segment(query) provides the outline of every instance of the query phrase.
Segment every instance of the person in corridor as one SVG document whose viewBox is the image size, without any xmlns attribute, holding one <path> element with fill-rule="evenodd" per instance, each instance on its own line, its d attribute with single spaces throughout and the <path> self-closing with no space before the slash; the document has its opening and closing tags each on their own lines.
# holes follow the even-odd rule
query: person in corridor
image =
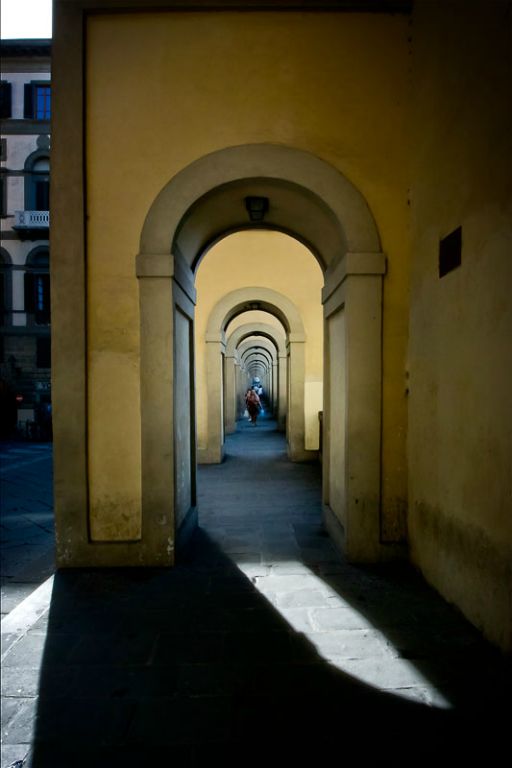
<svg viewBox="0 0 512 768">
<path fill-rule="evenodd" d="M 261 409 L 261 402 L 259 397 L 255 390 L 251 388 L 249 388 L 246 393 L 245 398 L 246 405 L 249 416 L 250 421 L 255 427 L 257 417 Z"/>
</svg>

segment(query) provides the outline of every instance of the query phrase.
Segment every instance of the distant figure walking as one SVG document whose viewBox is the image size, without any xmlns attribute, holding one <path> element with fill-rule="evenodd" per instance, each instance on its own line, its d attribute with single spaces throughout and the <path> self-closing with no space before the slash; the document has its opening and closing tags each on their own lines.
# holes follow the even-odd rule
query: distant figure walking
<svg viewBox="0 0 512 768">
<path fill-rule="evenodd" d="M 256 420 L 259 413 L 261 409 L 261 404 L 260 399 L 258 395 L 254 389 L 250 388 L 246 391 L 245 399 L 246 407 L 249 415 L 249 419 L 252 425 L 256 426 Z"/>
</svg>

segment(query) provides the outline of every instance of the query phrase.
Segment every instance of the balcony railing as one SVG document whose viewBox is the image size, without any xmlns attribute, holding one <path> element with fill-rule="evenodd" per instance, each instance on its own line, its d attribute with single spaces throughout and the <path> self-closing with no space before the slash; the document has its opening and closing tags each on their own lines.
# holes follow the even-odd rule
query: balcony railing
<svg viewBox="0 0 512 768">
<path fill-rule="evenodd" d="M 21 229 L 49 229 L 49 211 L 15 211 L 15 221 L 14 228 Z"/>
</svg>

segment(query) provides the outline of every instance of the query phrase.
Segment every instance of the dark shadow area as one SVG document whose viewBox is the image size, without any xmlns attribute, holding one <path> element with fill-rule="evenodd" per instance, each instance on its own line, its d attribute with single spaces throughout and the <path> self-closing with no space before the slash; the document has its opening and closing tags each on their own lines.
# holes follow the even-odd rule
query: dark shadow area
<svg viewBox="0 0 512 768">
<path fill-rule="evenodd" d="M 394 764 L 409 765 L 414 754 L 434 761 L 450 747 L 468 755 L 485 736 L 490 754 L 497 743 L 484 721 L 475 722 L 375 690 L 323 662 L 309 642 L 295 633 L 203 531 L 198 532 L 189 564 L 170 571 L 79 571 L 57 573 L 46 630 L 31 767 L 36 768 L 99 768 L 103 766 L 203 766 L 217 760 L 225 765 L 275 765 L 282 760 L 291 765 L 313 764 L 323 756 L 339 757 L 356 751 L 364 764 L 385 762 L 392 753 Z M 22 644 L 37 644 L 38 632 L 45 629 L 41 620 L 12 653 L 28 655 Z M 17 678 L 28 685 L 29 669 Z M 468 725 L 478 725 L 478 730 L 468 731 Z"/>
<path fill-rule="evenodd" d="M 208 472 L 206 509 L 213 509 L 213 515 L 206 515 L 206 527 L 246 572 L 244 562 L 253 563 L 248 572 L 256 574 L 255 583 L 267 581 L 257 562 L 274 563 L 266 570 L 269 576 L 277 566 L 284 573 L 299 575 L 294 595 L 271 596 L 271 602 L 299 612 L 309 608 L 319 631 L 340 630 L 336 640 L 342 645 L 345 641 L 344 631 L 367 625 L 369 632 L 361 632 L 363 641 L 374 632 L 383 638 L 398 662 L 407 660 L 435 693 L 426 697 L 429 703 L 450 708 L 474 730 L 474 743 L 490 743 L 482 736 L 488 730 L 496 737 L 506 732 L 506 720 L 512 688 L 511 662 L 484 639 L 479 631 L 437 593 L 408 562 L 399 562 L 369 566 L 349 564 L 334 548 L 321 522 L 321 467 L 318 463 L 294 465 L 286 457 L 283 436 L 275 431 L 275 423 L 267 417 L 261 425 L 266 432 L 258 434 L 239 421 L 237 434 L 227 438 L 226 459 L 234 463 L 221 475 L 215 467 L 203 468 L 203 474 Z M 337 666 L 371 677 L 372 663 L 389 665 L 389 673 L 375 676 L 402 695 L 409 684 L 395 679 L 396 671 L 387 659 L 369 658 L 344 646 L 343 651 L 349 662 L 336 660 Z M 326 610 L 317 592 L 300 585 L 300 575 L 307 569 L 331 592 L 340 599 Z M 237 479 L 240 486 L 246 483 L 249 490 L 237 498 Z M 257 529 L 261 531 L 259 548 L 251 544 Z M 354 615 L 361 617 L 361 624 L 352 624 Z M 289 528 L 287 535 L 283 536 L 282 522 Z M 235 507 L 243 503 L 243 512 L 239 515 Z M 308 637 L 321 637 L 306 629 Z M 330 645 L 329 650 L 335 657 L 338 651 Z M 216 506 L 216 490 L 221 504 Z M 219 538 L 218 528 L 224 529 Z"/>
<path fill-rule="evenodd" d="M 406 562 L 377 566 L 348 565 L 332 569 L 326 566 L 320 568 L 321 577 L 343 600 L 385 637 L 400 659 L 408 660 L 421 675 L 459 715 L 476 725 L 481 717 L 480 725 L 504 723 L 512 691 L 512 671 L 510 663 L 499 650 L 490 645 L 476 628 L 468 622 L 456 608 L 448 603 Z"/>
<path fill-rule="evenodd" d="M 8 727 L 8 744 L 33 743 L 30 768 L 126 768 L 146 766 L 311 766 L 329 759 L 356 759 L 363 765 L 433 765 L 455 757 L 457 761 L 480 758 L 492 766 L 508 742 L 510 688 L 507 664 L 407 566 L 365 568 L 350 566 L 335 553 L 319 522 L 319 466 L 290 464 L 284 453 L 282 437 L 268 420 L 263 431 L 242 429 L 230 438 L 227 462 L 200 468 L 201 526 L 175 569 L 79 570 L 59 572 L 55 577 L 50 609 L 11 650 L 4 661 L 4 689 L 18 697 L 20 709 Z M 275 579 L 311 573 L 369 621 L 397 650 L 397 658 L 408 658 L 453 701 L 453 709 L 442 709 L 380 690 L 324 660 L 306 632 L 294 630 L 278 608 L 281 599 Z M 312 611 L 322 636 L 336 624 L 336 609 L 326 608 L 298 585 L 291 592 L 289 611 Z M 321 621 L 327 609 L 331 623 L 322 633 Z M 261 594 L 267 577 L 272 580 L 267 594 Z"/>
</svg>

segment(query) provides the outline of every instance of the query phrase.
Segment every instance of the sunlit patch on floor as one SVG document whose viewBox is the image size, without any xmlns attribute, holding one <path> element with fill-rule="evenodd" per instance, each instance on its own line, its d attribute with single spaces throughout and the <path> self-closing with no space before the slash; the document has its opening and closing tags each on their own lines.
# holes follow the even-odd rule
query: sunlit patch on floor
<svg viewBox="0 0 512 768">
<path fill-rule="evenodd" d="M 237 566 L 294 631 L 303 635 L 316 650 L 320 657 L 330 665 L 368 685 L 406 699 L 443 709 L 453 708 L 450 700 L 437 689 L 412 659 L 402 658 L 400 650 L 361 612 L 356 609 L 321 577 L 314 573 L 303 563 L 294 560 L 282 561 L 276 564 L 265 564 L 244 561 L 235 554 L 231 556 Z"/>
</svg>

